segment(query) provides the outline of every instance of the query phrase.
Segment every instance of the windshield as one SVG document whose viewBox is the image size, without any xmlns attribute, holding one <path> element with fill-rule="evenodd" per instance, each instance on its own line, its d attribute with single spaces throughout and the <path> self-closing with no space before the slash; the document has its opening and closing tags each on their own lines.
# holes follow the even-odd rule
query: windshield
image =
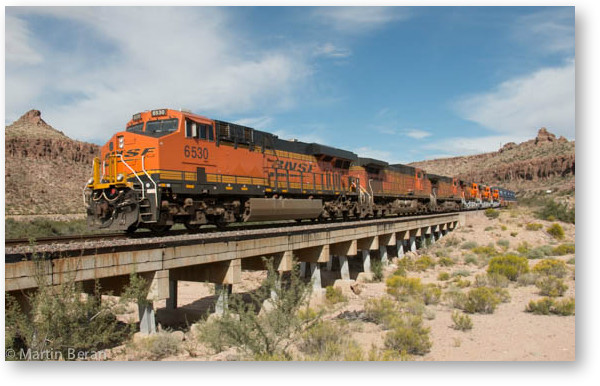
<svg viewBox="0 0 600 386">
<path fill-rule="evenodd" d="M 126 131 L 129 132 L 138 133 L 142 133 L 144 123 L 142 122 L 128 127 L 127 127 Z"/>
<path fill-rule="evenodd" d="M 144 134 L 155 137 L 160 137 L 177 131 L 178 125 L 178 119 L 167 119 L 165 120 L 161 120 L 151 121 L 147 122 L 146 127 Z"/>
</svg>

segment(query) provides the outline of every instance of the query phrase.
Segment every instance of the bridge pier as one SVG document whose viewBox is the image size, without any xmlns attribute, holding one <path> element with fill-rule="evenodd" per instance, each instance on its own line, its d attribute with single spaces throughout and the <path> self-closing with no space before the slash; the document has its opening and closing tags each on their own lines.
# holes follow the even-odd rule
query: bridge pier
<svg viewBox="0 0 600 386">
<path fill-rule="evenodd" d="M 336 256 L 331 254 L 326 264 L 326 269 L 327 271 L 331 271 L 332 269 L 333 262 Z"/>
<path fill-rule="evenodd" d="M 363 270 L 364 272 L 369 273 L 371 272 L 371 267 L 370 250 L 362 250 L 361 252 L 362 256 Z"/>
<path fill-rule="evenodd" d="M 388 257 L 387 246 L 385 245 L 380 245 L 379 250 L 379 254 L 382 265 L 387 266 L 389 262 Z"/>
<path fill-rule="evenodd" d="M 416 242 L 416 236 L 412 236 L 411 234 L 409 241 L 410 249 L 411 252 L 415 252 L 417 251 Z"/>
<path fill-rule="evenodd" d="M 310 263 L 311 276 L 311 280 L 313 284 L 313 290 L 317 290 L 322 288 L 321 279 L 321 272 L 320 268 L 319 263 Z"/>
<path fill-rule="evenodd" d="M 340 267 L 340 272 L 342 281 L 343 280 L 350 280 L 350 276 L 349 265 L 347 256 L 340 256 L 342 255 L 338 256 Z"/>
<path fill-rule="evenodd" d="M 215 284 L 215 292 L 217 295 L 215 306 L 215 314 L 219 315 L 223 315 L 228 308 L 229 297 L 232 292 L 232 284 Z"/>
<path fill-rule="evenodd" d="M 169 283 L 169 289 L 168 287 L 169 296 L 166 300 L 166 308 L 172 310 L 177 308 L 178 298 L 178 281 L 176 280 L 171 280 L 170 278 Z"/>
<path fill-rule="evenodd" d="M 143 334 L 153 334 L 157 332 L 156 329 L 155 313 L 152 301 L 149 301 L 138 305 L 138 309 L 140 325 L 140 332 Z"/>
</svg>

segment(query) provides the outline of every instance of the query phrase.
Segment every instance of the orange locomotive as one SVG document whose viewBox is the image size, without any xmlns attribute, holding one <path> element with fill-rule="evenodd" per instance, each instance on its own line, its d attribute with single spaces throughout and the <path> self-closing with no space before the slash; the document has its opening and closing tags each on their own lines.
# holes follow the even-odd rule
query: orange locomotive
<svg viewBox="0 0 600 386">
<path fill-rule="evenodd" d="M 455 210 L 465 207 L 465 183 L 448 177 L 434 175 L 406 165 L 390 165 L 383 161 L 361 158 L 352 152 L 318 144 L 283 140 L 272 134 L 232 123 L 211 119 L 184 111 L 161 109 L 135 114 L 124 131 L 114 135 L 101 149 L 101 158 L 94 161 L 93 175 L 85 189 L 89 225 L 94 228 L 133 231 L 141 226 L 159 232 L 167 230 L 175 223 L 182 223 L 190 230 L 205 224 L 221 225 L 239 221 L 265 221 L 285 219 L 317 219 L 379 216 Z"/>
</svg>

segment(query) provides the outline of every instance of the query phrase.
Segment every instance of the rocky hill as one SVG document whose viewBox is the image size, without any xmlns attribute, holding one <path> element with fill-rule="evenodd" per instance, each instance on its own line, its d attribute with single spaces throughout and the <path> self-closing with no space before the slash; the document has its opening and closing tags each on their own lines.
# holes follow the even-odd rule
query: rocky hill
<svg viewBox="0 0 600 386">
<path fill-rule="evenodd" d="M 6 215 L 85 213 L 81 192 L 86 182 L 90 178 L 93 158 L 99 154 L 99 146 L 74 140 L 48 125 L 42 118 L 39 110 L 30 110 L 12 124 L 6 127 L 5 134 L 5 195 Z"/>
<path fill-rule="evenodd" d="M 499 151 L 469 156 L 465 156 L 432 160 L 417 162 L 409 164 L 436 174 L 455 176 L 470 181 L 478 181 L 486 184 L 503 186 L 516 191 L 521 195 L 538 192 L 543 190 L 562 191 L 574 191 L 575 185 L 575 141 L 569 141 L 563 137 L 558 138 L 544 128 L 540 128 L 536 138 L 519 144 L 512 142 L 505 144 Z"/>
</svg>

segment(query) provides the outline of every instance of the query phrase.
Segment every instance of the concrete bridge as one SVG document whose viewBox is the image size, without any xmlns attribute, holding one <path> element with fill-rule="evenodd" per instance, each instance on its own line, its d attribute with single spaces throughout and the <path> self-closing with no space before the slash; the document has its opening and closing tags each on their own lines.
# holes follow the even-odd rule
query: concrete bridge
<svg viewBox="0 0 600 386">
<path fill-rule="evenodd" d="M 103 290 L 110 290 L 117 296 L 128 283 L 130 274 L 134 272 L 147 279 L 149 304 L 140 308 L 140 331 L 147 333 L 155 332 L 154 301 L 165 300 L 167 308 L 175 308 L 177 304 L 177 281 L 214 282 L 217 293 L 216 312 L 222 312 L 227 305 L 227 298 L 233 286 L 240 283 L 242 270 L 266 270 L 262 257 L 272 258 L 277 272 L 292 271 L 293 260 L 300 262 L 302 275 L 311 279 L 315 288 L 321 288 L 321 274 L 323 269 L 331 270 L 335 266 L 340 279 L 351 280 L 350 260 L 365 274 L 371 273 L 371 259 L 376 258 L 386 265 L 391 254 L 400 257 L 407 251 L 415 251 L 427 241 L 436 242 L 464 220 L 465 213 L 442 214 L 338 223 L 313 224 L 300 226 L 285 226 L 272 230 L 256 230 L 166 237 L 119 241 L 110 246 L 68 245 L 64 249 L 56 248 L 43 259 L 34 261 L 27 254 L 18 256 L 7 250 L 5 268 L 5 290 L 18 297 L 28 290 L 35 289 L 40 278 L 50 285 L 59 285 L 71 279 L 82 283 L 85 291 L 92 293 L 96 279 Z"/>
</svg>

